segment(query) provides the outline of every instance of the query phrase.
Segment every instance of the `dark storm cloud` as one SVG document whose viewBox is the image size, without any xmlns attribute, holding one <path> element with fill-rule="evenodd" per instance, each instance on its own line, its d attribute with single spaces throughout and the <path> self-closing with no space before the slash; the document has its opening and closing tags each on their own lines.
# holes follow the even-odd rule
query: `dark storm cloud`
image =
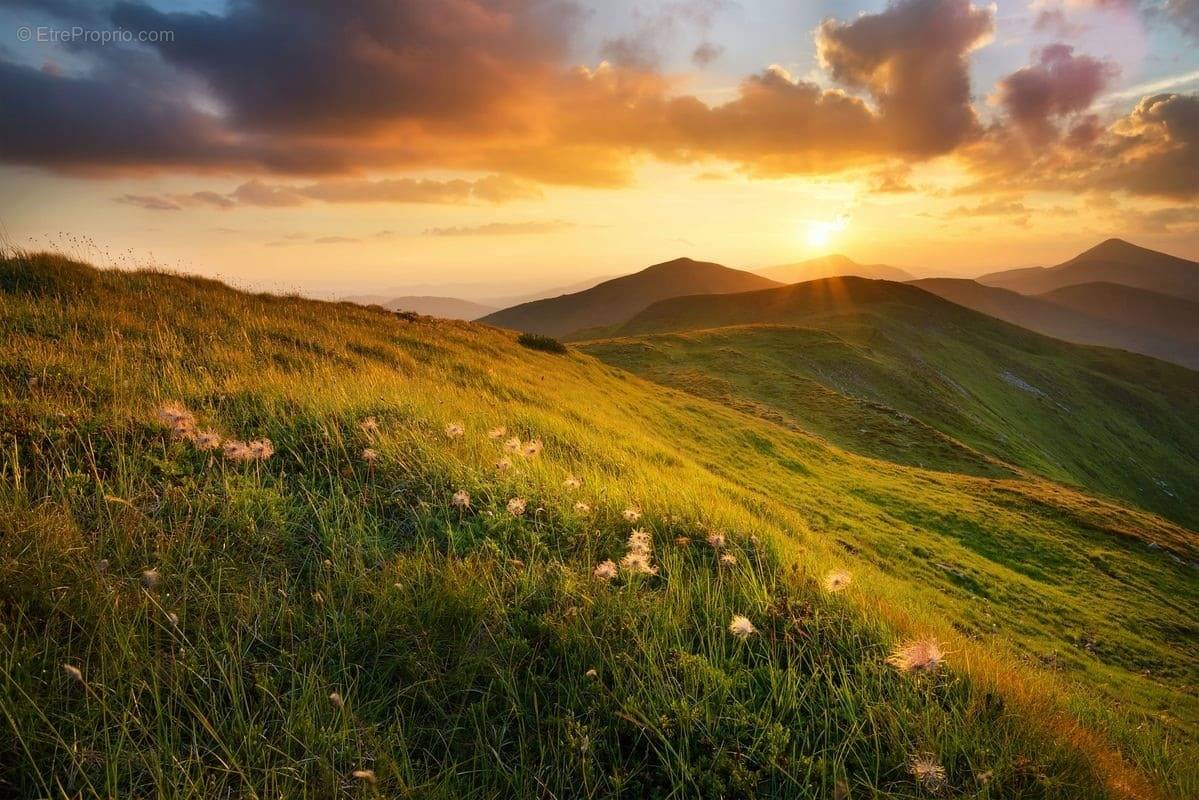
<svg viewBox="0 0 1199 800">
<path fill-rule="evenodd" d="M 744 78 L 730 100 L 714 103 L 680 92 L 680 81 L 649 66 L 652 58 L 629 51 L 614 63 L 591 69 L 579 67 L 570 46 L 583 12 L 570 0 L 237 0 L 221 14 L 161 11 L 144 3 L 118 3 L 108 22 L 132 31 L 171 30 L 173 42 L 70 49 L 65 64 L 46 70 L 0 58 L 0 161 L 74 171 L 205 171 L 239 175 L 240 186 L 227 193 L 122 196 L 121 201 L 153 209 L 353 203 L 497 203 L 539 196 L 538 184 L 622 186 L 647 155 L 674 162 L 726 161 L 755 176 L 776 176 L 903 168 L 951 152 L 983 164 L 996 181 L 1015 180 L 1037 164 L 1045 175 L 1087 176 L 1112 189 L 1183 196 L 1199 185 L 1187 95 L 1161 95 L 1114 127 L 1090 112 L 1090 104 L 1111 75 L 1107 65 L 1057 44 L 999 84 L 1000 119 L 984 126 L 972 101 L 968 58 L 992 35 L 994 9 L 965 0 L 898 0 L 880 12 L 844 21 L 826 20 L 815 33 L 819 57 L 835 87 L 795 78 L 776 66 Z M 724 2 L 670 3 L 644 23 L 703 32 Z M 476 180 L 364 179 L 364 175 L 433 169 L 489 174 Z M 25 1 L 20 6 L 62 16 L 81 13 L 78 3 Z M 1047 153 L 1029 152 L 1030 130 L 1053 142 Z M 708 62 L 717 48 L 700 46 L 695 59 Z M 907 188 L 907 179 L 889 184 L 895 191 Z"/>
</svg>

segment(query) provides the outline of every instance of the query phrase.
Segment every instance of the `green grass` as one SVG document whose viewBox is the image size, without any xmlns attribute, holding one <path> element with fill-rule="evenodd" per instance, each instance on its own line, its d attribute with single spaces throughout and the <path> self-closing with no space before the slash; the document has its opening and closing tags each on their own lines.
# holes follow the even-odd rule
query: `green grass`
<svg viewBox="0 0 1199 800">
<path fill-rule="evenodd" d="M 0 261 L 0 793 L 17 796 L 308 797 L 834 797 L 933 797 L 906 769 L 913 755 L 928 752 L 946 768 L 945 794 L 975 798 L 1186 797 L 1196 792 L 1196 592 L 1194 534 L 1166 520 L 1030 477 L 965 476 L 862 458 L 790 427 L 641 380 L 576 351 L 551 355 L 519 346 L 515 335 L 465 323 L 404 319 L 366 308 L 236 292 L 213 282 L 157 274 L 100 272 L 50 256 Z M 154 417 L 163 402 L 180 402 L 227 437 L 272 439 L 277 454 L 262 463 L 233 463 L 175 439 Z M 623 554 L 627 506 L 641 507 L 660 573 L 601 582 L 590 576 L 596 562 Z M 934 675 L 904 676 L 884 662 L 896 640 L 933 632 L 949 650 L 948 667 Z M 497 472 L 503 441 L 485 435 L 494 425 L 545 450 Z M 735 567 L 718 568 L 704 535 L 726 529 Z M 742 643 L 725 630 L 733 613 L 749 615 L 759 632 Z M 820 580 L 833 567 L 853 572 L 850 589 L 830 596 Z M 511 497 L 527 499 L 526 515 L 507 514 Z M 162 582 L 146 590 L 138 577 L 152 567 Z M 457 490 L 470 492 L 470 510 L 451 505 Z M 373 415 L 380 433 L 370 438 L 358 425 Z M 374 770 L 376 786 L 351 777 L 357 769 Z"/>
<path fill-rule="evenodd" d="M 760 413 L 762 408 L 858 453 L 902 463 L 990 476 L 1006 464 L 1153 511 L 1195 529 L 1199 518 L 1199 373 L 1137 354 L 1065 343 L 995 320 L 906 285 L 856 279 L 840 280 L 730 296 L 678 298 L 652 306 L 625 326 L 625 337 L 589 344 L 586 351 L 651 379 Z"/>
</svg>

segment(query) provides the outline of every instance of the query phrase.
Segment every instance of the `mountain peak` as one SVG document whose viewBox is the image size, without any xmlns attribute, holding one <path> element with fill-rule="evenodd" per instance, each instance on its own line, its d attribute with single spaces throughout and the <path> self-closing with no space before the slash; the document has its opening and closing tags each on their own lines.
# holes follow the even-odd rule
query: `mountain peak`
<svg viewBox="0 0 1199 800">
<path fill-rule="evenodd" d="M 1119 260 L 1134 255 L 1154 252 L 1138 246 L 1119 238 L 1112 237 L 1076 256 L 1073 261 L 1093 259 L 1112 260 Z"/>
</svg>

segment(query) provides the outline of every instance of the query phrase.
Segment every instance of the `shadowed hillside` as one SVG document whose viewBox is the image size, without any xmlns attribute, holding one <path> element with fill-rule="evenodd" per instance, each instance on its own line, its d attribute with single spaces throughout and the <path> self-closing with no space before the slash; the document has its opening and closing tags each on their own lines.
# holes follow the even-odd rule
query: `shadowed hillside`
<svg viewBox="0 0 1199 800">
<path fill-rule="evenodd" d="M 1068 344 L 1005 323 L 954 304 L 908 284 L 841 278 L 736 295 L 677 298 L 654 304 L 618 330 L 625 337 L 587 347 L 590 353 L 673 385 L 692 384 L 696 373 L 718 380 L 736 394 L 794 415 L 829 390 L 843 397 L 841 415 L 811 414 L 811 429 L 832 432 L 823 420 L 836 419 L 844 434 L 833 439 L 870 453 L 877 427 L 853 428 L 866 405 L 877 404 L 919 421 L 965 445 L 1016 466 L 1134 503 L 1195 527 L 1199 519 L 1199 373 L 1132 354 Z M 663 338 L 657 334 L 720 328 L 746 326 L 735 330 Z M 921 459 L 927 436 L 911 455 Z M 794 334 L 776 328 L 780 325 L 804 329 Z"/>
<path fill-rule="evenodd" d="M 1063 288 L 1043 295 L 1030 296 L 964 279 L 939 278 L 913 281 L 913 285 L 958 304 L 1039 333 L 1076 343 L 1113 347 L 1152 356 L 1199 370 L 1199 304 L 1173 297 L 1117 284 L 1085 284 Z"/>
<path fill-rule="evenodd" d="M 652 266 L 633 274 L 609 280 L 585 291 L 518 305 L 483 317 L 479 321 L 499 327 L 554 336 L 564 336 L 586 329 L 613 325 L 623 322 L 655 301 L 684 294 L 714 294 L 745 291 L 775 286 L 779 283 L 755 274 L 729 268 L 713 263 L 682 258 Z"/>
<path fill-rule="evenodd" d="M 1038 296 L 1043 300 L 1117 324 L 1188 344 L 1199 350 L 1199 303 L 1150 291 L 1109 283 L 1088 283 L 1064 287 Z"/>
<path fill-rule="evenodd" d="M 641 380 L 574 350 L 557 355 L 520 347 L 514 334 L 465 323 L 399 317 L 376 309 L 236 292 L 218 283 L 151 273 L 100 272 L 54 257 L 0 260 L 0 730 L 0 792 L 8 796 L 333 797 L 879 797 L 1125 798 L 1194 796 L 1198 714 L 1196 535 L 1161 518 L 1025 475 L 996 480 L 923 470 L 853 455 L 805 433 Z"/>
<path fill-rule="evenodd" d="M 1199 302 L 1199 263 L 1133 245 L 1118 239 L 1110 239 L 1055 267 L 1033 267 L 985 274 L 975 279 L 980 283 L 1034 295 L 1073 285 L 1100 282 L 1113 283 L 1140 288 Z"/>
</svg>

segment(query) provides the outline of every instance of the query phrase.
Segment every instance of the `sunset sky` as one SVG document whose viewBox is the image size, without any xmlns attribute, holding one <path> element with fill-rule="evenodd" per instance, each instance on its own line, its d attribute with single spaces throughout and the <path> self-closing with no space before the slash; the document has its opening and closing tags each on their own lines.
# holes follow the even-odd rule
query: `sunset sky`
<svg viewBox="0 0 1199 800">
<path fill-rule="evenodd" d="M 1199 259 L 1199 0 L 1070 0 L 842 2 L 688 0 L 394 0 L 89 3 L 76 0 L 0 0 L 0 235 L 15 246 L 73 246 L 65 236 L 87 237 L 109 263 L 145 262 L 222 278 L 241 286 L 331 294 L 395 290 L 482 297 L 624 272 L 683 255 L 754 269 L 835 252 L 924 274 L 975 274 L 989 269 L 1058 262 L 1110 235 Z M 63 41 L 59 31 L 128 31 L 127 42 Z"/>
</svg>

